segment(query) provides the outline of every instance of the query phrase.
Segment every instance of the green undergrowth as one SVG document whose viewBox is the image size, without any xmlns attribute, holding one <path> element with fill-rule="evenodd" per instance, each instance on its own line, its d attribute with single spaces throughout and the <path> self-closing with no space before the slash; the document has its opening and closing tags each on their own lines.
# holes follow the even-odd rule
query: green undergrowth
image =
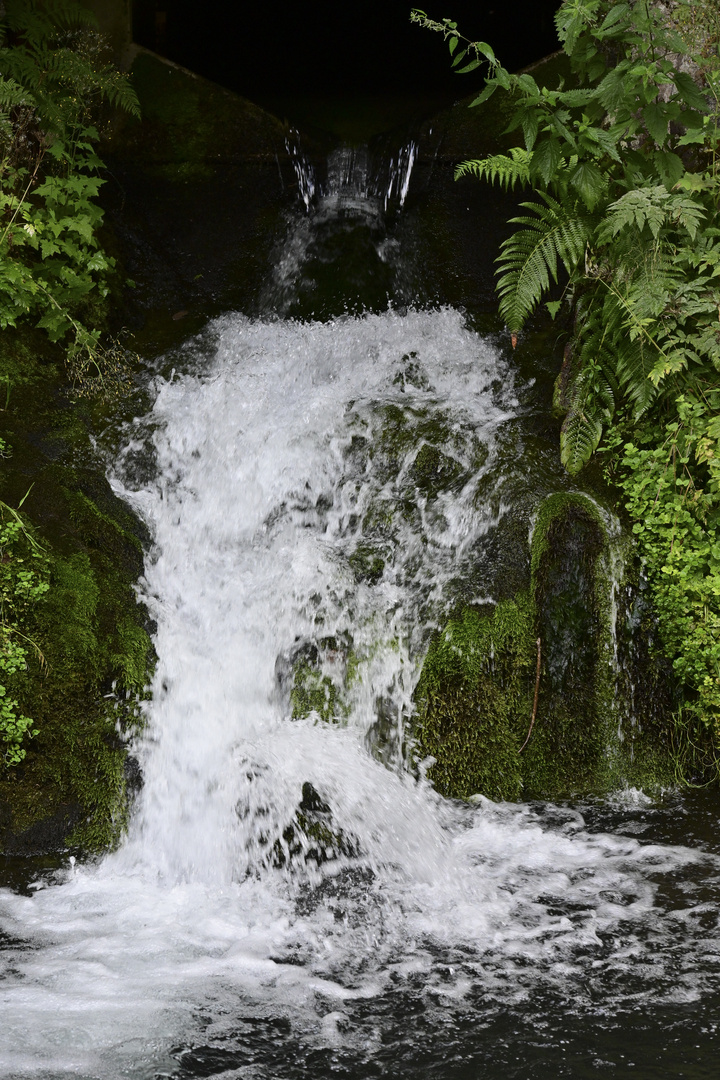
<svg viewBox="0 0 720 1080">
<path fill-rule="evenodd" d="M 605 455 L 608 477 L 618 486 L 619 501 L 630 516 L 657 615 L 659 636 L 682 692 L 675 714 L 678 731 L 695 731 L 701 743 L 712 742 L 715 778 L 720 777 L 720 630 L 718 445 L 720 432 L 720 9 L 714 0 L 675 0 L 671 5 L 634 0 L 562 0 L 554 19 L 572 79 L 543 85 L 529 73 L 508 73 L 487 43 L 468 41 L 449 17 L 437 22 L 417 10 L 410 18 L 445 37 L 456 71 L 485 71 L 485 85 L 473 103 L 484 110 L 499 98 L 513 111 L 506 131 L 515 135 L 514 145 L 459 163 L 455 177 L 471 176 L 523 194 L 519 212 L 508 220 L 514 231 L 501 244 L 497 260 L 499 312 L 515 342 L 540 302 L 569 337 L 554 403 L 562 415 L 560 457 L 570 474 L 578 474 L 597 451 Z"/>
<path fill-rule="evenodd" d="M 608 473 L 620 490 L 633 523 L 632 529 L 647 565 L 648 580 L 658 618 L 660 635 L 678 680 L 684 685 L 683 722 L 693 728 L 700 724 L 720 748 L 720 535 L 720 479 L 718 391 L 707 388 L 700 394 L 687 393 L 676 401 L 677 417 L 647 418 L 631 432 L 618 432 Z M 720 765 L 716 757 L 715 775 L 720 775 Z"/>
<path fill-rule="evenodd" d="M 104 326 L 96 314 L 105 311 L 116 263 L 100 242 L 103 213 L 97 198 L 104 181 L 102 160 L 98 157 L 99 125 L 103 109 L 122 110 L 138 116 L 138 101 L 126 77 L 110 63 L 106 45 L 94 29 L 96 21 L 86 7 L 71 0 L 8 0 L 0 6 L 0 330 L 29 323 L 41 329 L 52 342 L 63 342 L 67 367 L 76 385 L 88 393 L 104 392 L 125 379 L 125 351 L 116 343 L 102 344 Z"/>
</svg>

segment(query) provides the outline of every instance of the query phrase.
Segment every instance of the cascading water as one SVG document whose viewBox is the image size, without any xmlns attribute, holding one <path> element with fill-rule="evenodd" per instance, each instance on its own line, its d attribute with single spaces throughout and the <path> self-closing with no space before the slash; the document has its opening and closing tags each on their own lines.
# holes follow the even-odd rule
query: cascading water
<svg viewBox="0 0 720 1080">
<path fill-rule="evenodd" d="M 73 865 L 53 879 L 38 879 L 28 895 L 0 892 L 2 939 L 0 1070 L 5 1077 L 351 1077 L 413 1075 L 423 1077 L 612 1075 L 643 1053 L 673 1076 L 692 1059 L 672 1043 L 679 1023 L 707 1044 L 716 1039 L 717 992 L 705 984 L 720 962 L 717 940 L 710 937 L 720 864 L 705 842 L 683 847 L 651 802 L 633 791 L 597 808 L 454 803 L 440 798 L 408 763 L 413 691 L 428 638 L 459 599 L 493 602 L 492 576 L 478 574 L 513 498 L 533 484 L 523 463 L 522 426 L 528 391 L 495 345 L 474 333 L 456 310 L 389 310 L 310 321 L 226 315 L 186 346 L 178 374 L 155 380 L 153 410 L 127 428 L 124 448 L 111 467 L 115 487 L 148 523 L 154 540 L 139 590 L 157 624 L 158 664 L 145 732 L 133 748 L 145 778 L 123 846 L 96 865 Z M 347 189 L 359 176 L 357 158 L 343 180 L 289 237 L 297 268 L 283 278 L 287 297 L 319 236 L 347 241 Z M 328 715 L 294 716 L 293 680 L 307 656 L 319 657 Z M 356 211 L 377 221 L 378 197 L 355 189 Z M 431 486 L 426 481 L 427 449 L 442 445 Z"/>
</svg>

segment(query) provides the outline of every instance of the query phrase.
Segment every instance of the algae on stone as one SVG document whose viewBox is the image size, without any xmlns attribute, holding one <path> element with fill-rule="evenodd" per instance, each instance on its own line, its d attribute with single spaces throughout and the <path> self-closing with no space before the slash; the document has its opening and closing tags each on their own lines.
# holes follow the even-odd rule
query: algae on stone
<svg viewBox="0 0 720 1080">
<path fill-rule="evenodd" d="M 356 857 L 360 849 L 357 841 L 349 837 L 334 824 L 330 807 L 322 798 L 315 787 L 309 781 L 302 785 L 302 797 L 291 823 L 286 826 L 280 838 L 276 839 L 272 847 L 271 863 L 278 868 L 290 866 L 302 860 L 304 864 L 314 863 L 318 866 L 337 859 L 341 856 Z"/>
</svg>

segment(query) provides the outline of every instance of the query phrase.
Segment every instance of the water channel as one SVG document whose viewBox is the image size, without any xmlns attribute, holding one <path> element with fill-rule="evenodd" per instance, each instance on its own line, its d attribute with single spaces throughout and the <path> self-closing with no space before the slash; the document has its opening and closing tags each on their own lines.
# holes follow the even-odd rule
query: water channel
<svg viewBox="0 0 720 1080">
<path fill-rule="evenodd" d="M 559 805 L 445 801 L 411 764 L 412 694 L 430 637 L 460 600 L 493 604 L 508 564 L 503 529 L 512 520 L 527 532 L 541 494 L 567 486 L 535 377 L 516 362 L 502 331 L 481 332 L 473 315 L 426 294 L 422 242 L 404 216 L 415 154 L 407 140 L 379 165 L 365 150 L 335 150 L 321 179 L 292 144 L 299 193 L 254 314 L 227 312 L 159 361 L 148 377 L 149 412 L 128 422 L 107 463 L 113 486 L 146 522 L 153 538 L 139 590 L 155 622 L 158 665 L 144 734 L 133 745 L 144 779 L 122 847 L 95 864 L 73 862 L 0 894 L 0 1074 L 7 1078 L 198 1078 L 420 1078 L 715 1077 L 719 1045 L 720 943 L 717 930 L 720 865 L 716 801 L 702 793 L 667 792 L 659 799 L 622 787 L 610 800 Z M 293 716 L 292 666 L 306 655 L 320 656 L 328 684 L 344 688 L 333 722 Z M 446 470 L 427 487 L 416 463 L 442 431 Z M 298 829 L 299 813 L 325 830 L 324 851 Z"/>
</svg>

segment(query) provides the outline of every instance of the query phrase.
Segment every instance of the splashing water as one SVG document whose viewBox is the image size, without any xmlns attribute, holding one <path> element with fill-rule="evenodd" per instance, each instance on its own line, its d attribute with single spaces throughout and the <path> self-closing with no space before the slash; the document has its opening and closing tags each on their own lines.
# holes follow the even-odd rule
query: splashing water
<svg viewBox="0 0 720 1080">
<path fill-rule="evenodd" d="M 0 893 L 5 973 L 1 986 L 0 1067 L 7 1076 L 305 1075 L 308 1052 L 377 1061 L 393 1018 L 423 1001 L 428 1034 L 470 1008 L 483 1017 L 572 989 L 573 1010 L 622 1010 L 643 1002 L 697 1002 L 709 948 L 695 919 L 718 875 L 717 861 L 684 848 L 589 831 L 578 810 L 446 802 L 403 768 L 400 748 L 388 768 L 372 751 L 380 701 L 402 745 L 423 648 L 478 547 L 502 517 L 502 470 L 498 464 L 498 435 L 520 409 L 512 381 L 496 350 L 465 328 L 460 314 L 447 310 L 338 319 L 325 323 L 264 322 L 228 315 L 188 349 L 189 374 L 158 382 L 153 413 L 131 426 L 114 482 L 150 525 L 155 542 L 140 589 L 157 623 L 159 664 L 140 756 L 145 782 L 125 844 L 97 866 L 74 867 L 57 883 L 38 882 L 33 897 Z M 352 652 L 357 678 L 344 684 L 345 703 L 335 723 L 293 716 L 285 670 L 305 644 L 344 641 L 327 662 L 339 670 Z M 328 861 L 291 855 L 285 832 L 296 819 L 308 784 L 345 841 Z M 414 468 L 435 424 L 443 429 L 456 468 L 440 493 L 424 494 Z M 382 569 L 369 581 L 353 569 L 357 548 L 371 533 L 385 543 Z M 133 454 L 151 443 L 157 471 L 150 483 L 131 482 Z M 690 870 L 696 883 L 684 893 L 674 879 Z M 370 522 L 383 519 L 385 531 L 374 535 Z M 223 1073 L 222 1061 L 243 1069 Z"/>
</svg>

